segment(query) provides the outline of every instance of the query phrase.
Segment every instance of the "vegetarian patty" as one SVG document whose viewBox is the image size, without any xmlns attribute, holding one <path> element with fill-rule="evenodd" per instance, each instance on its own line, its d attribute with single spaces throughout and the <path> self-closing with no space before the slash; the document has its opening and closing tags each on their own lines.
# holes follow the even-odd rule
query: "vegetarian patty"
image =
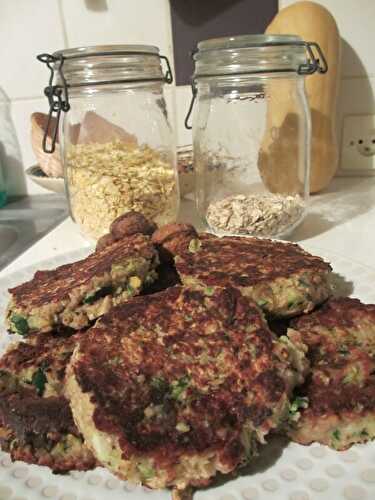
<svg viewBox="0 0 375 500">
<path fill-rule="evenodd" d="M 45 334 L 42 339 L 40 335 L 33 335 L 30 339 L 32 343 L 21 342 L 12 345 L 0 360 L 0 442 L 2 450 L 10 452 L 12 460 L 20 460 L 30 463 L 49 466 L 56 472 L 65 472 L 73 469 L 86 470 L 95 467 L 97 461 L 84 443 L 82 437 L 74 423 L 68 401 L 63 395 L 65 369 L 77 342 L 78 335 L 67 337 Z"/>
<path fill-rule="evenodd" d="M 168 225 L 155 232 L 152 241 L 162 246 L 174 255 L 176 268 L 184 285 L 196 288 L 229 285 L 239 289 L 243 295 L 252 299 L 269 315 L 276 317 L 290 317 L 313 310 L 315 306 L 325 301 L 331 294 L 330 278 L 331 266 L 319 257 L 312 256 L 296 244 L 246 237 L 218 237 L 208 234 L 196 235 L 184 225 L 179 233 L 175 224 L 168 233 Z"/>
<path fill-rule="evenodd" d="M 375 437 L 375 305 L 366 305 L 356 299 L 346 298 L 330 299 L 315 313 L 294 320 L 292 324 L 300 333 L 309 350 L 308 354 L 311 364 L 311 372 L 305 384 L 298 390 L 303 408 L 299 411 L 301 415 L 290 432 L 292 439 L 302 444 L 308 444 L 314 441 L 320 442 L 338 450 L 346 449 L 354 443 L 367 441 Z"/>
<path fill-rule="evenodd" d="M 142 483 L 152 488 L 172 487 L 181 490 L 189 486 L 206 485 L 218 471 L 228 473 L 252 458 L 259 443 L 265 443 L 265 436 L 287 418 L 290 406 L 289 397 L 294 386 L 302 381 L 306 366 L 303 349 L 297 334 L 293 341 L 286 336 L 279 340 L 270 332 L 259 308 L 233 288 L 209 288 L 197 290 L 176 286 L 160 293 L 138 298 L 115 308 L 96 323 L 80 340 L 67 371 L 66 395 L 70 400 L 75 422 L 98 460 L 121 478 Z"/>
<path fill-rule="evenodd" d="M 61 325 L 77 330 L 85 328 L 94 320 L 109 311 L 111 307 L 139 294 L 144 286 L 153 282 L 156 278 L 155 268 L 158 264 L 158 255 L 148 236 L 137 234 L 120 240 L 92 254 L 83 260 L 61 266 L 54 270 L 37 272 L 32 280 L 9 290 L 11 298 L 7 313 L 7 325 L 10 332 L 25 335 L 34 332 L 47 332 Z"/>
</svg>

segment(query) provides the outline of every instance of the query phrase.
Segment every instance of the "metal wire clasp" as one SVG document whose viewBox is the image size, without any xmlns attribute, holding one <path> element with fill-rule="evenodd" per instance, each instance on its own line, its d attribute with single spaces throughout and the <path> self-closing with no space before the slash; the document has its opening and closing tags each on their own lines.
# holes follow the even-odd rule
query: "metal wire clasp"
<svg viewBox="0 0 375 500">
<path fill-rule="evenodd" d="M 305 75 L 310 75 L 316 72 L 316 71 L 322 74 L 326 73 L 328 70 L 328 65 L 324 55 L 319 45 L 315 42 L 306 42 L 304 43 L 309 59 L 309 61 L 305 64 L 301 64 L 298 69 L 298 74 Z M 313 48 L 317 53 L 318 57 L 315 56 Z"/>
<path fill-rule="evenodd" d="M 197 94 L 197 86 L 195 80 L 193 80 L 191 84 L 192 94 L 192 98 L 190 104 L 184 123 L 186 129 L 191 130 L 193 126 L 189 123 L 193 110 L 193 109 Z"/>
<path fill-rule="evenodd" d="M 57 57 L 49 54 L 41 54 L 36 57 L 40 62 L 45 63 L 50 71 L 49 85 L 44 89 L 44 93 L 48 99 L 49 103 L 49 111 L 47 123 L 44 133 L 42 144 L 44 153 L 53 153 L 55 149 L 60 119 L 61 111 L 67 112 L 70 108 L 68 93 L 68 86 L 64 77 L 62 70 L 64 59 L 62 55 Z M 63 85 L 53 85 L 56 70 Z M 51 142 L 47 145 L 47 141 L 49 136 L 51 137 Z M 55 118 L 55 123 L 53 123 L 53 118 Z M 49 134 L 51 127 L 52 127 L 51 133 Z"/>
<path fill-rule="evenodd" d="M 167 67 L 167 71 L 164 77 L 166 83 L 170 84 L 173 83 L 173 75 L 170 64 L 169 60 L 166 56 L 160 55 L 159 54 L 160 59 L 163 59 L 166 63 Z"/>
</svg>

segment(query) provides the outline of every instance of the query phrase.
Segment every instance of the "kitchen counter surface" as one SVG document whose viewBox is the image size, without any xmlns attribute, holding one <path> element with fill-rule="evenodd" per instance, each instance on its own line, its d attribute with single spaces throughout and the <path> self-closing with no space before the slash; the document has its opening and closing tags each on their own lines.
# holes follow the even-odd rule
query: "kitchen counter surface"
<svg viewBox="0 0 375 500">
<path fill-rule="evenodd" d="M 303 245 L 307 244 L 369 266 L 375 268 L 375 177 L 344 177 L 336 178 L 324 193 L 311 197 L 309 212 L 304 221 L 296 230 L 290 239 Z M 13 262 L 0 273 L 0 278 L 25 266 L 90 245 L 79 233 L 77 228 L 70 219 L 67 219 Z M 197 225 L 197 218 L 192 200 L 187 200 L 182 202 L 179 220 L 187 222 L 191 222 Z"/>
</svg>

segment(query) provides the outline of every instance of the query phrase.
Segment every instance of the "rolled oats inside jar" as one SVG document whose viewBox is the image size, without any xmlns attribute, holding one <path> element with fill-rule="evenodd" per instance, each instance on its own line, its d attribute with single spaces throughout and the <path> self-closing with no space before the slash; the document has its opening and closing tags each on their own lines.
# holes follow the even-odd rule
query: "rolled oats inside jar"
<svg viewBox="0 0 375 500">
<path fill-rule="evenodd" d="M 261 237 L 278 236 L 282 235 L 299 223 L 304 213 L 305 208 L 305 204 L 303 200 L 298 194 L 293 196 L 285 196 L 277 194 L 266 193 L 264 194 L 234 195 L 226 197 L 210 204 L 207 211 L 207 221 L 211 229 L 220 234 L 248 235 Z"/>
<path fill-rule="evenodd" d="M 88 236 L 96 239 L 107 232 L 112 221 L 120 215 L 131 210 L 139 211 L 158 224 L 163 224 L 173 220 L 177 209 L 177 191 L 175 173 L 173 165 L 157 151 L 152 149 L 148 146 L 140 146 L 117 141 L 102 143 L 79 144 L 71 147 L 67 155 L 67 172 L 70 189 L 70 199 L 72 215 L 74 219 Z"/>
</svg>

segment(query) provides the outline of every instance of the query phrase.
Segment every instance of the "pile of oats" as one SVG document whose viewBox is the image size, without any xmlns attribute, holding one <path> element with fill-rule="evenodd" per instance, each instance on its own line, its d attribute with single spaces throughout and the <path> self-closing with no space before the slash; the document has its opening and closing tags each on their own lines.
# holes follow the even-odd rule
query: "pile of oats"
<svg viewBox="0 0 375 500">
<path fill-rule="evenodd" d="M 306 205 L 300 195 L 288 196 L 268 193 L 268 194 L 236 195 L 227 197 L 221 200 L 211 203 L 208 208 L 206 216 L 207 222 L 213 230 L 219 233 L 243 235 L 243 234 L 257 236 L 270 237 L 280 235 L 286 232 L 296 223 L 301 219 Z"/>
<path fill-rule="evenodd" d="M 139 146 L 129 145 L 120 141 L 115 141 L 102 144 L 94 143 L 72 146 L 67 155 L 67 175 L 72 216 L 87 236 L 97 239 L 107 232 L 112 221 L 120 215 L 131 210 L 138 211 L 159 224 L 163 224 L 174 220 L 177 214 L 178 204 L 178 192 L 173 165 L 164 160 L 158 152 L 147 146 Z"/>
</svg>

